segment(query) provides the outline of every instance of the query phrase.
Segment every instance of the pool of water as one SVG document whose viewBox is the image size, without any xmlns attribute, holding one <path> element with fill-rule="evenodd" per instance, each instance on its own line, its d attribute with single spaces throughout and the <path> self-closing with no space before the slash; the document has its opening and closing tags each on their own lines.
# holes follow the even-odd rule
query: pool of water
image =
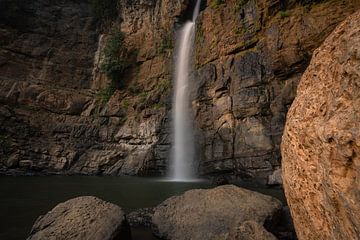
<svg viewBox="0 0 360 240">
<path fill-rule="evenodd" d="M 100 177 L 78 176 L 44 176 L 16 177 L 0 176 L 0 240 L 15 240 L 26 239 L 31 228 L 37 217 L 46 213 L 59 203 L 78 196 L 84 196 L 88 195 L 95 196 L 118 205 L 127 213 L 139 208 L 154 207 L 169 197 L 174 195 L 178 195 L 188 190 L 196 188 L 208 188 L 213 187 L 210 183 L 205 181 L 191 182 L 170 182 L 155 178 L 125 177 Z M 133 229 L 132 233 L 134 240 L 148 240 L 157 239 L 151 235 L 150 229 Z M 267 194 L 272 195 L 282 200 L 283 196 L 281 190 L 277 190 L 248 186 L 245 187 Z"/>
</svg>

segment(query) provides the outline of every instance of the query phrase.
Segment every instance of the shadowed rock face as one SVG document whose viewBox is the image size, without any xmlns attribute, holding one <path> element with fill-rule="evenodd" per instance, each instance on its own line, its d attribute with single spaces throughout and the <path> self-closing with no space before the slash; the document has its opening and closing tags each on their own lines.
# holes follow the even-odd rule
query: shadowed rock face
<svg viewBox="0 0 360 240">
<path fill-rule="evenodd" d="M 267 236 L 273 236 L 264 230 L 262 226 L 266 223 L 271 225 L 272 221 L 279 212 L 281 208 L 281 202 L 275 198 L 230 185 L 223 186 L 208 190 L 190 190 L 180 196 L 171 197 L 154 209 L 154 213 L 152 217 L 153 228 L 156 235 L 165 239 L 172 239 L 176 240 L 187 239 L 201 240 L 202 239 L 235 239 L 239 232 L 243 231 L 250 235 L 263 233 Z M 256 224 L 250 224 L 254 228 L 246 230 L 246 225 L 240 226 L 247 221 L 252 221 Z M 269 240 L 275 238 L 265 238 Z"/>
<path fill-rule="evenodd" d="M 340 22 L 359 7 L 354 1 L 336 1 L 308 4 L 304 1 L 233 1 L 229 0 L 219 6 L 206 8 L 201 14 L 198 21 L 196 59 L 198 69 L 195 74 L 197 78 L 197 90 L 194 94 L 193 103 L 194 114 L 196 119 L 198 137 L 202 150 L 199 164 L 201 173 L 208 175 L 224 174 L 238 178 L 250 178 L 265 182 L 268 175 L 278 168 L 281 161 L 279 148 L 287 111 L 295 96 L 297 84 L 311 57 L 313 50 L 320 45 L 325 38 L 334 28 Z"/>
<path fill-rule="evenodd" d="M 130 229 L 126 221 L 124 213 L 121 208 L 113 204 L 101 200 L 95 197 L 79 197 L 59 204 L 53 209 L 45 215 L 38 218 L 33 226 L 28 240 L 49 239 L 65 240 L 70 239 L 74 240 L 78 239 L 111 240 L 119 239 L 130 240 L 131 238 Z"/>
<path fill-rule="evenodd" d="M 14 1 L 2 0 L 0 4 L 5 7 L 0 10 L 8 13 L 1 16 L 0 29 L 1 44 L 0 49 L 0 118 L 1 126 L 0 171 L 7 173 L 33 171 L 45 173 L 51 172 L 112 175 L 164 173 L 169 149 L 169 136 L 167 112 L 171 86 L 170 71 L 171 55 L 169 47 L 164 47 L 163 39 L 171 39 L 174 22 L 184 8 L 183 1 L 130 1 L 120 1 L 119 19 L 104 25 L 101 35 L 93 16 L 92 9 L 87 1 L 58 0 Z M 110 83 L 100 71 L 103 48 L 112 30 L 111 23 L 126 34 L 124 48 L 137 53 L 136 58 L 124 77 L 125 87 L 115 92 L 112 98 L 106 102 L 102 100 L 100 92 Z M 6 18 L 10 13 L 12 18 Z"/>
<path fill-rule="evenodd" d="M 0 172 L 23 171 L 116 175 L 127 174 L 165 174 L 169 157 L 171 138 L 170 120 L 172 87 L 172 53 L 174 33 L 187 11 L 189 2 L 184 0 L 148 1 L 120 1 L 119 18 L 98 29 L 88 1 L 50 0 L 21 1 L 0 0 L 1 7 L 0 28 L 0 140 Z M 198 20 L 195 55 L 196 72 L 192 95 L 200 174 L 266 181 L 267 177 L 280 165 L 279 147 L 287 110 L 295 95 L 295 89 L 313 51 L 342 20 L 359 7 L 353 0 L 333 1 L 322 1 L 312 4 L 302 1 L 255 0 L 243 1 L 230 0 L 217 6 L 212 6 L 210 1 L 203 1 L 202 11 Z M 124 85 L 122 89 L 117 90 L 107 103 L 101 100 L 101 92 L 110 82 L 99 70 L 103 59 L 101 52 L 114 29 L 125 32 L 124 49 L 133 53 L 130 66 L 123 77 Z"/>
<path fill-rule="evenodd" d="M 360 32 L 360 12 L 349 17 L 341 24 L 336 29 L 314 53 L 311 63 L 302 77 L 295 100 L 289 111 L 282 143 L 283 166 L 282 166 L 284 186 L 286 195 L 299 239 L 359 239 L 360 233 L 360 171 L 360 147 Z"/>
</svg>

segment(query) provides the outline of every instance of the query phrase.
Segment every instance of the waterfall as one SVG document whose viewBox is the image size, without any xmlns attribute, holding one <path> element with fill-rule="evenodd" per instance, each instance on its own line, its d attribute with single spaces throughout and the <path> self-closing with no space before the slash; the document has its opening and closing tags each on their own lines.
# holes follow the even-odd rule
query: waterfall
<svg viewBox="0 0 360 240">
<path fill-rule="evenodd" d="M 199 13 L 201 0 L 197 0 L 192 17 L 192 21 L 187 21 L 181 29 L 180 29 L 177 42 L 176 54 L 175 77 L 175 92 L 173 102 L 173 127 L 174 139 L 172 155 L 171 176 L 172 180 L 177 181 L 188 181 L 195 178 L 194 156 L 195 154 L 193 133 L 192 124 L 193 123 L 191 114 L 189 80 L 191 70 L 192 56 L 192 51 L 194 46 L 195 34 L 195 23 Z"/>
</svg>

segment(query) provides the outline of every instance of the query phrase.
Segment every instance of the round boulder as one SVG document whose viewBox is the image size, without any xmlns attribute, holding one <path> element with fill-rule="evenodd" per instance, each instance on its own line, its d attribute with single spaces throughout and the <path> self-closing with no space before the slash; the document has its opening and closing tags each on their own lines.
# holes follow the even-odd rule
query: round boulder
<svg viewBox="0 0 360 240">
<path fill-rule="evenodd" d="M 120 207 L 97 198 L 89 196 L 85 196 L 72 199 L 58 205 L 45 215 L 38 218 L 33 226 L 28 240 L 41 240 L 45 239 L 50 240 L 81 240 L 85 239 L 100 240 L 110 240 L 131 239 L 130 230 L 124 214 Z"/>
<path fill-rule="evenodd" d="M 172 197 L 166 200 L 155 209 L 152 219 L 154 233 L 161 238 L 176 240 L 186 239 L 199 240 L 205 239 L 209 240 L 214 239 L 226 239 L 231 229 L 237 227 L 246 221 L 252 220 L 262 226 L 266 223 L 270 225 L 273 220 L 281 210 L 282 205 L 280 201 L 270 196 L 268 196 L 231 185 L 225 185 L 207 190 L 199 190 L 201 189 L 187 191 L 183 195 Z"/>
<path fill-rule="evenodd" d="M 288 113 L 286 125 L 282 141 L 282 165 L 284 189 L 299 240 L 336 239 L 360 239 L 360 79 L 360 12 L 357 12 L 338 26 L 335 30 L 314 53 L 310 64 L 303 76 L 298 87 L 297 95 Z"/>
</svg>

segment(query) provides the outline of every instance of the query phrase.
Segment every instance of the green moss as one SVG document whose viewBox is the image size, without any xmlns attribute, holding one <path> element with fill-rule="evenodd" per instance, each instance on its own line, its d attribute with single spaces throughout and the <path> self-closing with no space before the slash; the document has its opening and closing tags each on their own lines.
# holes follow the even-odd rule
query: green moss
<svg viewBox="0 0 360 240">
<path fill-rule="evenodd" d="M 128 109 L 129 105 L 129 101 L 126 99 L 125 99 L 122 104 L 124 105 L 122 106 L 126 109 Z"/>
<path fill-rule="evenodd" d="M 211 0 L 210 7 L 213 8 L 218 8 L 221 4 L 225 4 L 225 0 Z"/>
<path fill-rule="evenodd" d="M 280 18 L 284 19 L 285 18 L 290 16 L 291 15 L 289 11 L 279 11 Z"/>
<path fill-rule="evenodd" d="M 234 34 L 238 35 L 242 35 L 246 32 L 245 31 L 243 28 L 239 27 L 235 27 L 233 30 Z"/>
<path fill-rule="evenodd" d="M 128 59 L 122 59 L 120 54 L 123 52 L 123 47 L 124 35 L 121 31 L 116 31 L 110 38 L 104 49 L 103 53 L 105 58 L 103 63 L 101 67 L 102 72 L 106 74 L 108 78 L 110 78 L 114 86 L 120 86 L 124 83 L 121 82 L 121 77 L 124 71 L 129 65 Z"/>
<path fill-rule="evenodd" d="M 104 100 L 109 100 L 111 96 L 115 91 L 115 90 L 120 88 L 125 85 L 123 78 L 125 71 L 131 64 L 130 56 L 124 46 L 124 34 L 119 31 L 115 31 L 109 39 L 103 51 L 104 56 L 104 60 L 101 66 L 101 70 L 111 81 L 110 85 L 105 89 L 100 92 L 101 98 Z"/>
<path fill-rule="evenodd" d="M 140 95 L 140 103 L 142 104 L 146 104 L 148 99 L 148 93 L 146 92 L 142 92 Z"/>
<path fill-rule="evenodd" d="M 249 0 L 237 0 L 235 4 L 235 8 L 234 9 L 235 13 L 239 13 L 240 11 Z"/>
<path fill-rule="evenodd" d="M 116 90 L 116 88 L 113 83 L 110 83 L 106 88 L 101 90 L 98 94 L 98 96 L 102 102 L 108 102 Z"/>
<path fill-rule="evenodd" d="M 167 37 L 166 35 L 158 45 L 157 48 L 157 54 L 162 54 L 166 53 L 170 51 L 172 51 L 174 43 L 173 45 L 173 39 L 171 35 L 167 35 Z"/>
</svg>

